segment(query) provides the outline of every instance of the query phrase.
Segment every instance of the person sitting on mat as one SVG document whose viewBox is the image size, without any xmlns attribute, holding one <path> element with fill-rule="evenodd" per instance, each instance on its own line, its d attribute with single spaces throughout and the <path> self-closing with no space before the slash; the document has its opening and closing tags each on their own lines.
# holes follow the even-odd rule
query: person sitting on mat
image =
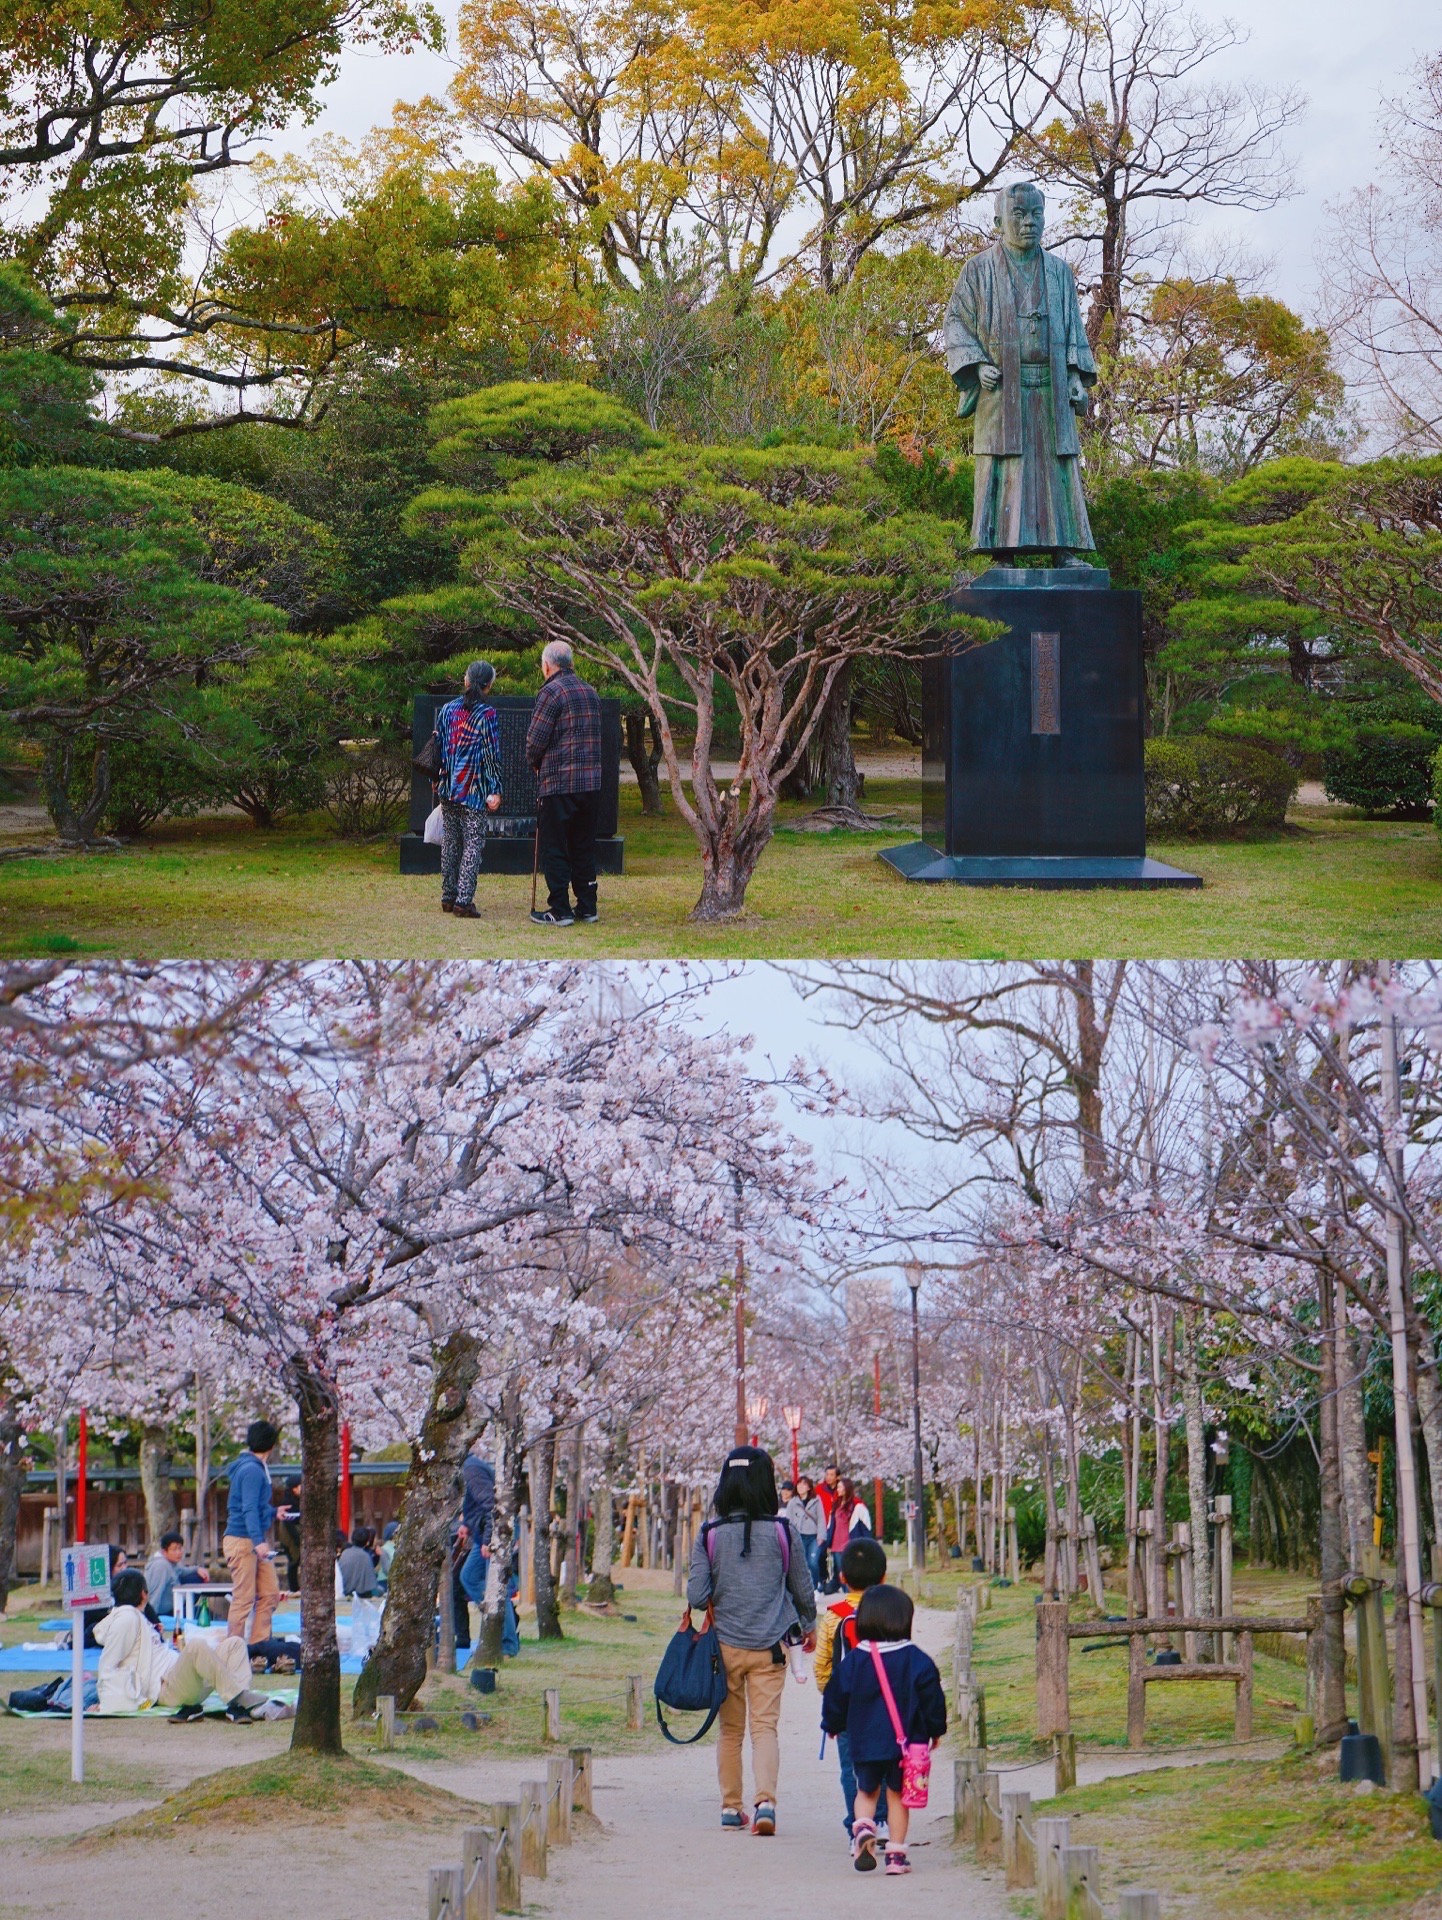
<svg viewBox="0 0 1442 1920">
<path fill-rule="evenodd" d="M 196 1635 L 177 1646 L 170 1646 L 144 1615 L 148 1594 L 142 1573 L 128 1569 L 113 1580 L 114 1606 L 94 1630 L 101 1654 L 97 1679 L 99 1710 L 102 1715 L 134 1714 L 154 1705 L 176 1708 L 171 1719 L 184 1721 L 201 1717 L 203 1701 L 214 1691 L 223 1701 L 227 1718 L 239 1723 L 290 1716 L 291 1709 L 250 1688 L 251 1668 L 246 1644 L 237 1636 L 223 1635 L 215 1645 Z"/>
</svg>

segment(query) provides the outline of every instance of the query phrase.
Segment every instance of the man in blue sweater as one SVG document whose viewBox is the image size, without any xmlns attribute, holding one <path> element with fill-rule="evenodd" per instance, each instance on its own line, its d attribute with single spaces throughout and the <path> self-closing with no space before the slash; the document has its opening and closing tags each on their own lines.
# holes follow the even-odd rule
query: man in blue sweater
<svg viewBox="0 0 1442 1920">
<path fill-rule="evenodd" d="M 232 1465 L 229 1484 L 229 1501 L 222 1547 L 232 1583 L 227 1635 L 243 1637 L 249 1646 L 268 1639 L 279 1596 L 279 1583 L 268 1538 L 275 1516 L 268 1460 L 278 1438 L 274 1425 L 263 1419 L 251 1422 L 247 1430 L 247 1446 Z"/>
</svg>

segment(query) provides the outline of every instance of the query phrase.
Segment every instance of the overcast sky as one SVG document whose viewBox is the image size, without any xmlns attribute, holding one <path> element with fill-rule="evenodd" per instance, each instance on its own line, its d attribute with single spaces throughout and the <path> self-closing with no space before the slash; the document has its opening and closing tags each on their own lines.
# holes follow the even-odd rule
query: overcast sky
<svg viewBox="0 0 1442 1920">
<path fill-rule="evenodd" d="M 1407 72 L 1421 54 L 1442 44 L 1442 13 L 1425 0 L 1257 0 L 1242 6 L 1199 0 L 1196 11 L 1208 18 L 1236 17 L 1250 26 L 1251 40 L 1216 65 L 1217 74 L 1299 87 L 1309 96 L 1309 111 L 1292 136 L 1300 189 L 1298 196 L 1270 214 L 1221 214 L 1216 225 L 1241 239 L 1252 254 L 1274 262 L 1273 288 L 1291 303 L 1309 309 L 1316 281 L 1315 255 L 1326 203 L 1371 178 L 1376 170 L 1376 116 L 1380 100 L 1402 88 Z M 396 100 L 444 94 L 452 72 L 448 59 L 427 54 L 399 58 L 350 51 L 315 129 L 357 137 L 388 117 Z M 308 131 L 297 125 L 288 144 L 304 145 Z M 452 22 L 457 10 L 453 0 L 441 0 L 442 10 Z"/>
</svg>

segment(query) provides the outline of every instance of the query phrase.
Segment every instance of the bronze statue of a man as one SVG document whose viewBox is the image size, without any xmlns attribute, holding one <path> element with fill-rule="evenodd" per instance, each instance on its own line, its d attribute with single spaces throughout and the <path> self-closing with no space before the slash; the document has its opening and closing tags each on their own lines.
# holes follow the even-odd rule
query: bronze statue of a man
<svg viewBox="0 0 1442 1920">
<path fill-rule="evenodd" d="M 1055 565 L 1065 566 L 1073 552 L 1095 550 L 1081 483 L 1076 415 L 1085 411 L 1097 371 L 1084 330 L 1072 271 L 1063 259 L 1041 249 L 1045 199 L 1034 183 L 1013 183 L 996 194 L 998 241 L 963 265 L 945 312 L 944 335 L 948 369 L 960 392 L 960 417 L 975 417 L 974 548 L 1006 558 L 1021 553 L 1051 552 Z"/>
</svg>

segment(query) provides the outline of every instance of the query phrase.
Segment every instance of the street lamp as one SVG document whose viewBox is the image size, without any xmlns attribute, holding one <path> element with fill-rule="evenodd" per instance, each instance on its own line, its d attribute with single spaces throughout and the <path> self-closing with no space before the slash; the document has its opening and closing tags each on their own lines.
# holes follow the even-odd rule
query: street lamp
<svg viewBox="0 0 1442 1920">
<path fill-rule="evenodd" d="M 913 1457 L 913 1537 L 915 1544 L 915 1563 L 920 1570 L 925 1564 L 924 1481 L 921 1430 L 919 1346 L 919 1292 L 923 1275 L 923 1264 L 914 1260 L 906 1263 L 904 1273 L 911 1295 L 913 1411 L 914 1452 Z"/>
<path fill-rule="evenodd" d="M 799 1476 L 799 1462 L 798 1439 L 802 1416 L 802 1407 L 788 1404 L 782 1410 L 784 1421 L 791 1433 L 791 1477 L 793 1486 L 797 1483 Z"/>
<path fill-rule="evenodd" d="M 768 1400 L 765 1396 L 748 1399 L 746 1403 L 746 1414 L 751 1426 L 751 1444 L 755 1446 L 759 1445 L 759 1428 L 766 1415 L 768 1407 Z"/>
</svg>

